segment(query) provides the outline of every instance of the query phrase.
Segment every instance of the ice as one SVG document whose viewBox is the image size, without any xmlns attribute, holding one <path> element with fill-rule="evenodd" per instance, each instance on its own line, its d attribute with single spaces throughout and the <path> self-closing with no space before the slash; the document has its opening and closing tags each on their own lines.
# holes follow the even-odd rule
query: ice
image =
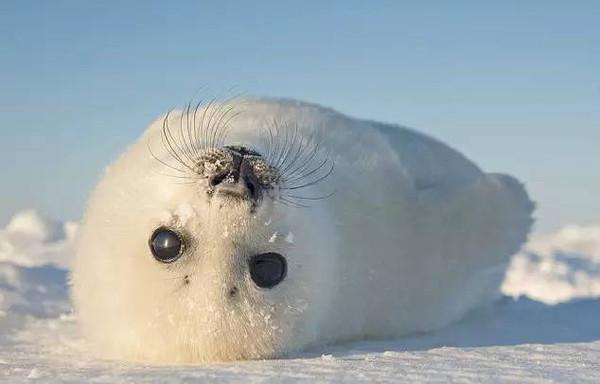
<svg viewBox="0 0 600 384">
<path fill-rule="evenodd" d="M 364 341 L 322 348 L 275 360 L 172 366 L 157 366 L 96 360 L 85 353 L 85 342 L 79 338 L 68 298 L 67 271 L 76 224 L 53 223 L 31 210 L 16 215 L 0 233 L 0 381 L 12 382 L 134 382 L 138 383 L 196 381 L 241 382 L 395 382 L 399 381 L 414 382 L 600 382 L 600 234 L 599 227 L 567 226 L 557 232 L 535 235 L 520 254 L 514 256 L 503 285 L 504 299 L 472 314 L 462 321 L 433 333 L 394 340 Z"/>
</svg>

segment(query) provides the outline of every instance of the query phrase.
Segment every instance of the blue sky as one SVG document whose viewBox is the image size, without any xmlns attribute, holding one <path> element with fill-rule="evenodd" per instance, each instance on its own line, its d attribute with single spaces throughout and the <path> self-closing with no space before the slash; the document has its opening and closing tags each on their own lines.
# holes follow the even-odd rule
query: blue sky
<svg viewBox="0 0 600 384">
<path fill-rule="evenodd" d="M 291 2 L 222 2 L 46 1 L 4 1 L 0 2 L 0 168 L 1 176 L 0 223 L 5 223 L 14 211 L 31 207 L 57 219 L 79 219 L 87 196 L 104 166 L 144 129 L 154 117 L 203 93 L 226 94 L 232 88 L 249 95 L 291 97 L 324 104 L 351 115 L 404 124 L 440 138 L 473 159 L 486 170 L 508 172 L 522 179 L 539 205 L 539 231 L 554 228 L 564 223 L 600 223 L 600 1 L 489 1 Z"/>
</svg>

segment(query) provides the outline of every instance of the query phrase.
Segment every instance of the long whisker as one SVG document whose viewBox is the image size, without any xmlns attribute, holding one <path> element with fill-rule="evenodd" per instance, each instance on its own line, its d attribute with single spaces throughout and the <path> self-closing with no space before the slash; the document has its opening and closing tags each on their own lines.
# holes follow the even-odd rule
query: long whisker
<svg viewBox="0 0 600 384">
<path fill-rule="evenodd" d="M 289 185 L 295 182 L 305 179 L 321 170 L 328 162 L 329 164 L 329 159 L 325 157 L 319 165 L 313 168 L 309 171 L 312 162 L 306 162 L 304 166 L 297 172 L 295 173 L 293 177 L 289 176 L 285 176 L 285 182 Z"/>
<path fill-rule="evenodd" d="M 326 195 L 320 196 L 311 197 L 309 196 L 286 195 L 287 197 L 295 199 L 306 200 L 310 200 L 314 201 L 327 199 L 335 194 L 335 191 Z"/>
<path fill-rule="evenodd" d="M 282 174 L 282 177 L 288 181 L 296 178 L 301 179 L 302 175 L 306 176 L 305 172 L 313 166 L 313 162 L 317 160 L 317 156 L 319 153 L 319 147 L 320 143 L 318 141 L 314 146 L 314 148 L 304 156 L 300 157 L 297 161 L 298 165 L 290 169 L 286 169 Z"/>
<path fill-rule="evenodd" d="M 150 143 L 147 143 L 147 147 L 151 155 L 155 160 L 159 162 L 163 165 L 169 168 L 178 172 L 185 173 L 187 173 L 187 171 L 173 166 L 167 163 L 156 156 L 153 152 L 149 144 Z"/>
<path fill-rule="evenodd" d="M 301 137 L 296 149 L 296 152 L 290 161 L 288 165 L 280 170 L 281 174 L 285 175 L 290 172 L 290 168 L 298 162 L 306 153 L 304 152 L 306 148 L 313 139 L 313 134 L 307 140 Z"/>
<path fill-rule="evenodd" d="M 196 149 L 196 153 L 197 153 L 199 157 L 203 149 L 202 144 L 199 140 L 198 135 L 198 130 L 196 122 L 197 114 L 198 110 L 202 104 L 202 100 L 196 104 L 196 105 L 194 109 L 192 121 L 193 141 Z"/>
<path fill-rule="evenodd" d="M 333 162 L 330 162 L 327 158 L 318 168 L 311 172 L 312 173 L 313 173 L 319 170 L 323 166 L 329 162 L 330 166 L 327 172 L 316 179 L 307 183 L 300 185 L 295 185 L 288 187 L 283 187 L 280 189 L 284 189 L 293 190 L 303 188 L 307 186 L 313 185 L 325 179 L 330 175 L 333 173 L 335 166 Z"/>
<path fill-rule="evenodd" d="M 187 130 L 189 130 L 189 119 L 191 107 L 191 103 L 188 103 L 186 107 L 183 112 L 182 116 L 180 116 L 179 123 L 179 136 L 181 143 L 182 151 L 185 156 L 189 160 L 194 164 L 194 157 L 193 151 L 190 146 L 190 141 L 186 139 L 185 132 Z M 185 115 L 185 131 L 184 128 L 184 114 Z"/>
<path fill-rule="evenodd" d="M 191 174 L 199 177 L 199 171 L 198 163 L 204 154 L 216 146 L 222 146 L 232 119 L 239 115 L 232 98 L 222 103 L 217 103 L 217 98 L 212 98 L 205 106 L 202 101 L 194 105 L 190 101 L 178 116 L 178 127 L 171 128 L 173 110 L 169 111 L 163 119 L 159 135 L 162 144 L 167 155 L 179 165 L 174 164 L 158 155 L 148 142 L 147 146 L 151 156 L 163 166 L 182 175 Z"/>
<path fill-rule="evenodd" d="M 191 171 L 195 172 L 193 168 L 180 156 L 177 150 L 177 146 L 173 144 L 174 139 L 173 138 L 169 128 L 168 121 L 171 111 L 165 116 L 162 127 L 161 132 L 161 138 L 164 146 L 168 153 L 176 160 L 182 165 Z"/>
<path fill-rule="evenodd" d="M 304 204 L 301 204 L 285 198 L 284 197 L 280 197 L 277 201 L 284 205 L 296 208 L 309 208 L 309 206 Z"/>
</svg>

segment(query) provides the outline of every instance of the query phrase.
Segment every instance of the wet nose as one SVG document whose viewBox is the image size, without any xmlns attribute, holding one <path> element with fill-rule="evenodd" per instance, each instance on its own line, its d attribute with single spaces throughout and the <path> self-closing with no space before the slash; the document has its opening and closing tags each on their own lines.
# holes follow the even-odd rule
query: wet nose
<svg viewBox="0 0 600 384">
<path fill-rule="evenodd" d="M 253 168 L 249 161 L 244 158 L 244 153 L 233 150 L 231 152 L 233 160 L 229 167 L 222 172 L 211 176 L 208 181 L 211 187 L 215 187 L 219 186 L 220 191 L 244 195 L 256 201 L 260 196 L 260 185 L 256 176 Z"/>
<path fill-rule="evenodd" d="M 209 179 L 209 185 L 212 187 L 220 186 L 229 188 L 234 187 L 247 191 L 251 198 L 255 198 L 257 194 L 259 187 L 256 177 L 248 164 L 244 160 L 239 169 L 233 169 L 228 172 L 223 172 L 219 174 L 211 176 Z"/>
</svg>

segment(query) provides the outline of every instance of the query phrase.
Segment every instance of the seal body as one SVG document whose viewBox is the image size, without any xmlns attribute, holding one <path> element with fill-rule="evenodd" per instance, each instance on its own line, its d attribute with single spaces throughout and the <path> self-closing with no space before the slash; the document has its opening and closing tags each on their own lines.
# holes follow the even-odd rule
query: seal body
<svg viewBox="0 0 600 384">
<path fill-rule="evenodd" d="M 107 357 L 165 363 L 278 357 L 323 344 L 366 338 L 396 337 L 440 328 L 496 296 L 510 256 L 517 251 L 529 233 L 533 206 L 521 184 L 510 176 L 485 173 L 462 155 L 434 139 L 403 127 L 355 119 L 316 105 L 280 100 L 246 100 L 195 106 L 160 118 L 108 169 L 91 197 L 79 235 L 72 278 L 74 304 L 83 330 L 98 354 Z"/>
</svg>

